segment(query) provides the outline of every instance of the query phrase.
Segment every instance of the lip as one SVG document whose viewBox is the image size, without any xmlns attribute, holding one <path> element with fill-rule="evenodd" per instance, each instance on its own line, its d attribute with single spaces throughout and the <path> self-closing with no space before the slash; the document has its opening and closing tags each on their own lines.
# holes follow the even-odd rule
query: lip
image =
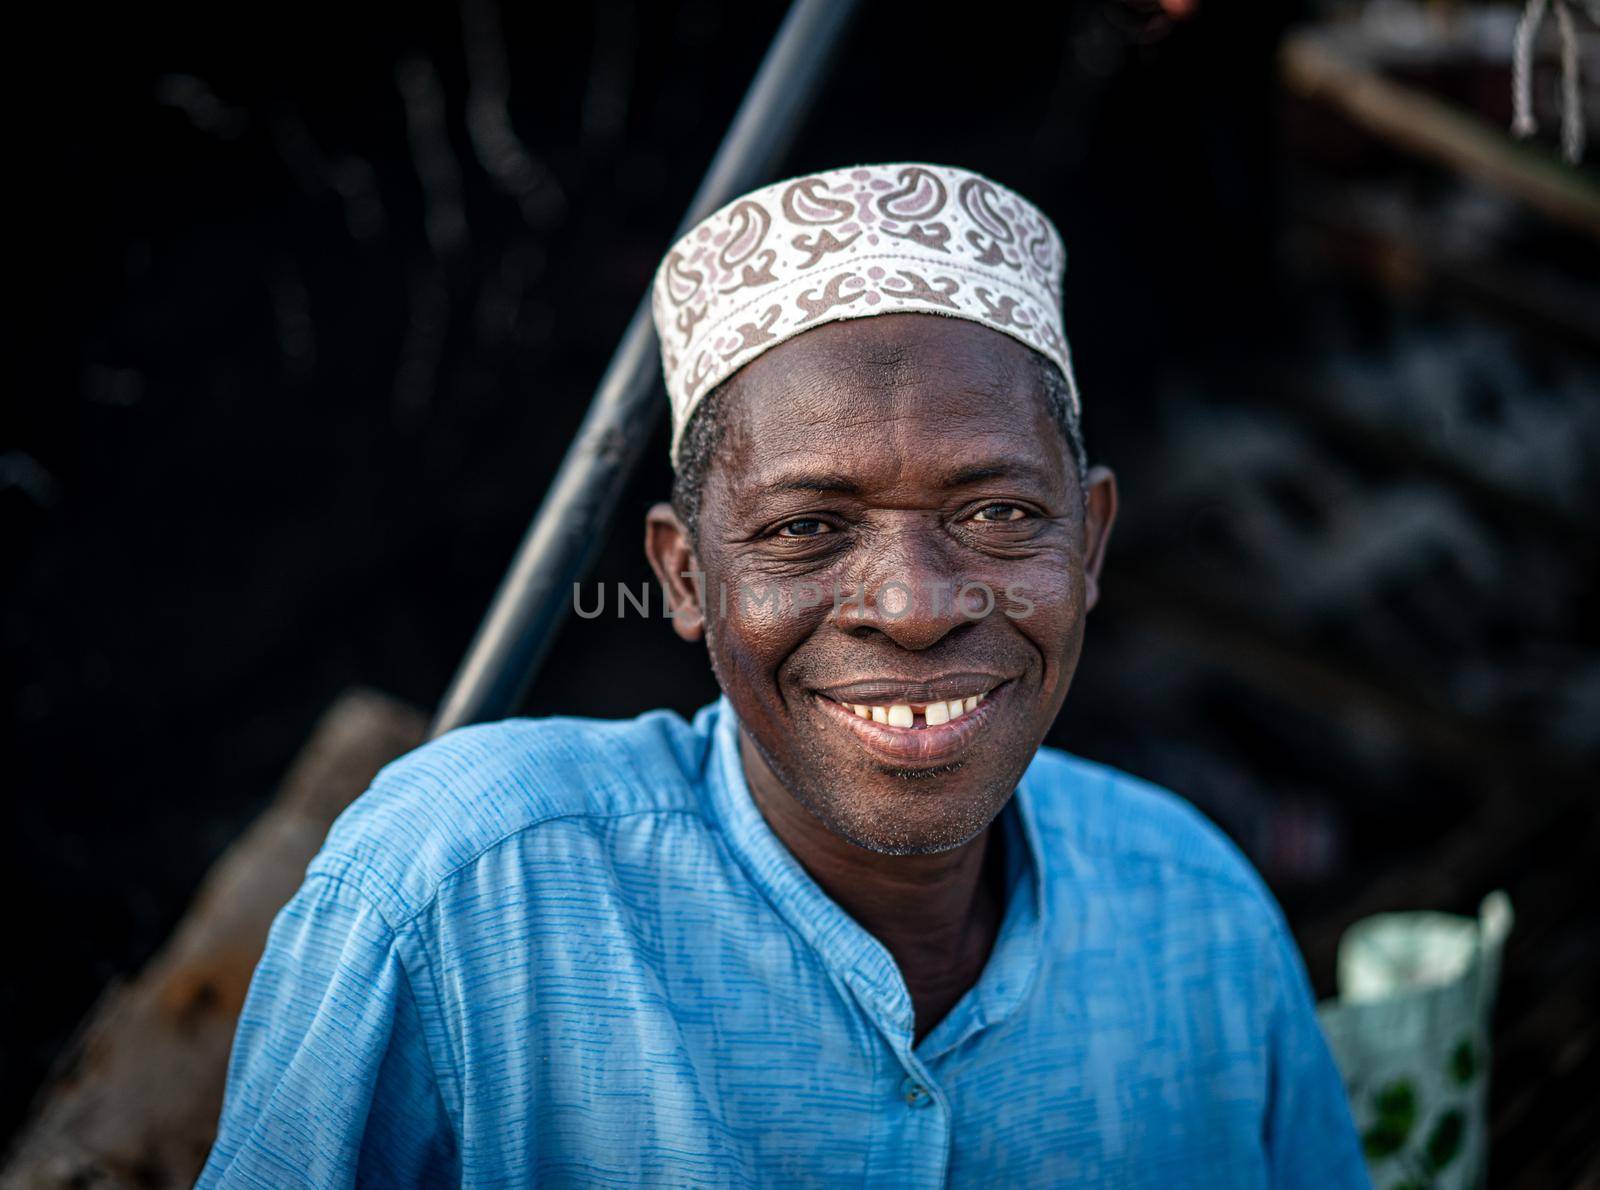
<svg viewBox="0 0 1600 1190">
<path fill-rule="evenodd" d="M 998 713 L 998 705 L 1011 695 L 1013 683 L 1007 679 L 992 687 L 983 702 L 961 717 L 940 725 L 908 728 L 893 727 L 857 716 L 850 708 L 835 700 L 832 692 L 815 691 L 813 696 L 823 712 L 849 731 L 864 749 L 886 763 L 902 768 L 931 767 L 950 763 L 966 752 L 984 729 L 988 720 Z M 929 684 L 894 686 L 894 690 L 938 690 L 937 686 Z M 837 689 L 854 694 L 870 684 L 859 683 Z M 905 701 L 937 701 L 937 694 L 925 700 L 912 698 Z M 966 691 L 971 694 L 970 675 L 956 675 L 970 680 Z M 994 682 L 993 677 L 984 677 L 984 685 Z M 882 689 L 883 683 L 871 684 L 874 689 Z"/>
<path fill-rule="evenodd" d="M 826 698 L 845 704 L 890 705 L 897 703 L 924 705 L 930 702 L 951 700 L 990 691 L 1005 683 L 1007 679 L 991 674 L 971 673 L 953 673 L 927 679 L 875 678 L 816 689 Z"/>
</svg>

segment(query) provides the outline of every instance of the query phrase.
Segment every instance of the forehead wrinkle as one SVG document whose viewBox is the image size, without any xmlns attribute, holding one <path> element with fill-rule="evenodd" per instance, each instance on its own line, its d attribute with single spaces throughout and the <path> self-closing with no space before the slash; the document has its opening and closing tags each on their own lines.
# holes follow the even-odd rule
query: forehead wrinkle
<svg viewBox="0 0 1600 1190">
<path fill-rule="evenodd" d="M 789 447 L 779 447 L 768 453 L 753 466 L 747 466 L 737 476 L 729 475 L 729 487 L 743 494 L 766 494 L 798 478 L 825 475 L 853 478 L 847 461 L 831 458 L 819 460 L 814 443 L 797 443 Z M 902 458 L 896 468 L 896 484 L 905 462 Z M 866 490 L 878 484 L 860 484 L 861 489 Z M 883 455 L 878 455 L 878 463 L 883 462 Z"/>
<path fill-rule="evenodd" d="M 941 425 L 971 426 L 964 444 L 970 448 L 973 434 L 989 442 L 988 455 L 1037 455 L 1037 429 L 994 414 L 1033 401 L 1036 415 L 1048 416 L 1024 350 L 960 350 L 928 356 L 917 350 L 919 335 L 887 337 L 874 333 L 876 318 L 826 324 L 777 347 L 771 355 L 753 362 L 735 376 L 728 429 L 722 448 L 725 463 L 737 459 L 744 467 L 714 467 L 731 493 L 742 494 L 798 472 L 785 466 L 793 456 L 805 456 L 807 473 L 841 472 L 840 466 L 818 467 L 818 451 L 836 451 L 832 438 L 862 447 L 865 434 L 878 440 L 872 452 L 881 471 L 893 454 L 893 486 L 902 486 L 917 455 L 927 453 L 914 435 L 932 424 L 930 404 L 977 405 L 959 412 L 941 411 L 936 416 Z M 956 465 L 922 466 L 924 472 L 957 470 Z M 1008 449 L 1007 440 L 1016 440 L 1017 450 Z M 948 448 L 935 456 L 943 464 Z"/>
<path fill-rule="evenodd" d="M 841 407 L 828 418 L 828 429 L 853 430 L 909 421 L 925 422 L 931 405 L 964 397 L 977 398 L 980 406 L 958 414 L 943 411 L 938 416 L 987 424 L 993 413 L 1025 404 L 1038 395 L 997 380 L 991 383 L 950 383 L 943 377 L 925 384 L 907 377 L 892 385 L 872 385 L 843 392 L 838 389 L 809 389 L 794 393 L 786 409 L 781 399 L 764 401 L 748 406 L 743 413 L 751 424 L 778 415 L 777 421 L 770 420 L 759 428 L 766 433 L 790 429 L 824 429 L 821 424 L 795 415 L 819 404 L 838 402 Z"/>
<path fill-rule="evenodd" d="M 1053 473 L 1049 461 L 1040 459 L 1034 449 L 1038 436 L 1024 431 L 998 428 L 964 439 L 964 450 L 940 453 L 930 461 L 920 446 L 900 434 L 871 452 L 871 469 L 879 474 L 860 474 L 852 467 L 849 452 L 820 458 L 814 441 L 772 446 L 755 464 L 728 476 L 730 488 L 745 499 L 778 491 L 801 480 L 830 477 L 849 482 L 863 494 L 899 491 L 911 484 L 943 490 L 953 478 L 981 463 L 1047 481 Z M 926 424 L 909 414 L 895 421 L 914 422 L 914 429 Z"/>
<path fill-rule="evenodd" d="M 967 387 L 923 394 L 868 392 L 850 394 L 840 401 L 841 394 L 815 393 L 807 404 L 828 402 L 827 418 L 807 416 L 812 410 L 763 404 L 764 408 L 748 405 L 732 420 L 738 427 L 726 445 L 756 449 L 727 452 L 756 454 L 763 468 L 796 453 L 812 458 L 819 449 L 832 449 L 832 440 L 842 440 L 846 446 L 862 444 L 864 435 L 879 439 L 875 451 L 880 457 L 887 449 L 904 456 L 915 454 L 922 444 L 915 441 L 917 433 L 954 425 L 970 427 L 968 433 L 995 444 L 1015 439 L 1026 455 L 1038 439 L 1036 427 L 1017 424 L 1004 417 L 992 416 L 1001 409 L 1011 409 L 1026 399 L 1020 393 L 999 397 Z M 965 396 L 978 396 L 984 405 L 975 409 L 942 410 L 932 417 L 928 406 L 943 399 Z"/>
<path fill-rule="evenodd" d="M 784 371 L 757 369 L 750 375 L 764 394 L 794 401 L 846 391 L 866 397 L 887 392 L 898 393 L 926 388 L 1000 398 L 1020 396 L 1019 368 L 1015 359 L 987 354 L 958 360 L 926 360 L 903 344 L 868 341 L 852 345 L 854 350 L 839 350 L 829 341 L 817 350 L 797 353 L 787 358 Z M 770 390 L 775 379 L 779 391 Z"/>
<path fill-rule="evenodd" d="M 998 333 L 968 323 L 919 314 L 891 315 L 825 323 L 772 348 L 770 353 L 753 360 L 737 373 L 742 388 L 753 387 L 791 403 L 847 389 L 865 394 L 935 386 L 996 398 L 1019 398 L 1033 374 L 1027 349 Z"/>
<path fill-rule="evenodd" d="M 982 415 L 941 415 L 935 422 L 923 409 L 911 408 L 888 413 L 838 416 L 823 422 L 794 420 L 767 427 L 747 427 L 747 432 L 762 439 L 760 464 L 798 454 L 814 459 L 818 449 L 829 449 L 835 442 L 846 448 L 863 444 L 864 432 L 882 431 L 874 436 L 886 439 L 873 445 L 875 455 L 889 449 L 901 454 L 913 454 L 926 443 L 917 439 L 919 432 L 934 432 L 953 426 L 972 425 L 962 443 L 980 442 L 999 443 L 1014 441 L 1026 447 L 1038 441 L 1033 428 L 993 422 Z M 1002 448 L 998 453 L 1011 453 Z"/>
</svg>

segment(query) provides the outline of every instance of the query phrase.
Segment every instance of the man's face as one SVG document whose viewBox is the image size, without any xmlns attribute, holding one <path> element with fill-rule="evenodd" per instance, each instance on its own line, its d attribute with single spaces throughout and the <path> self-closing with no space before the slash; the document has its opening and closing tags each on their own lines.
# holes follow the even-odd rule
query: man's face
<svg viewBox="0 0 1600 1190">
<path fill-rule="evenodd" d="M 726 430 L 703 492 L 696 552 L 711 662 L 761 760 L 783 786 L 837 835 L 875 851 L 906 854 L 947 850 L 974 838 L 1002 808 L 1062 704 L 1079 656 L 1100 551 L 1114 501 L 1109 475 L 1096 477 L 1087 517 L 1075 465 L 1045 402 L 1035 361 L 1026 347 L 980 324 L 904 313 L 826 324 L 780 345 L 745 366 L 730 394 Z"/>
</svg>

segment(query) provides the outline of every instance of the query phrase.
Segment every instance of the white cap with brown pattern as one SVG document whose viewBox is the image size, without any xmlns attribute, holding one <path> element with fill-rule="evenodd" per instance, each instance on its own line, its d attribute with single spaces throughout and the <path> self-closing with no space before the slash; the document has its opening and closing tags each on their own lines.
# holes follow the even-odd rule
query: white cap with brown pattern
<svg viewBox="0 0 1600 1190">
<path fill-rule="evenodd" d="M 1059 365 L 1076 407 L 1078 400 L 1060 304 L 1065 255 L 1059 234 L 1047 217 L 1018 194 L 970 171 L 936 165 L 903 163 L 842 168 L 768 185 L 730 203 L 698 224 L 669 250 L 654 279 L 652 305 L 673 419 L 672 452 L 674 467 L 684 427 L 706 393 L 769 348 L 821 323 L 895 312 L 926 312 L 967 319 L 1014 337 Z"/>
</svg>

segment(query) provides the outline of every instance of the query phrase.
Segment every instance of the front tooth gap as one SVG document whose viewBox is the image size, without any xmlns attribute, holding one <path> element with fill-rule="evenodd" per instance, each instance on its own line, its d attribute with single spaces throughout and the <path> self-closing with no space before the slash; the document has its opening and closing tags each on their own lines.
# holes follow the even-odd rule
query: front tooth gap
<svg viewBox="0 0 1600 1190">
<path fill-rule="evenodd" d="M 941 725 L 969 713 L 986 698 L 988 691 L 978 695 L 920 706 L 915 704 L 895 704 L 888 707 L 859 704 L 847 704 L 854 714 L 881 724 L 899 727 L 914 727 L 917 715 L 921 714 L 928 725 Z"/>
</svg>

